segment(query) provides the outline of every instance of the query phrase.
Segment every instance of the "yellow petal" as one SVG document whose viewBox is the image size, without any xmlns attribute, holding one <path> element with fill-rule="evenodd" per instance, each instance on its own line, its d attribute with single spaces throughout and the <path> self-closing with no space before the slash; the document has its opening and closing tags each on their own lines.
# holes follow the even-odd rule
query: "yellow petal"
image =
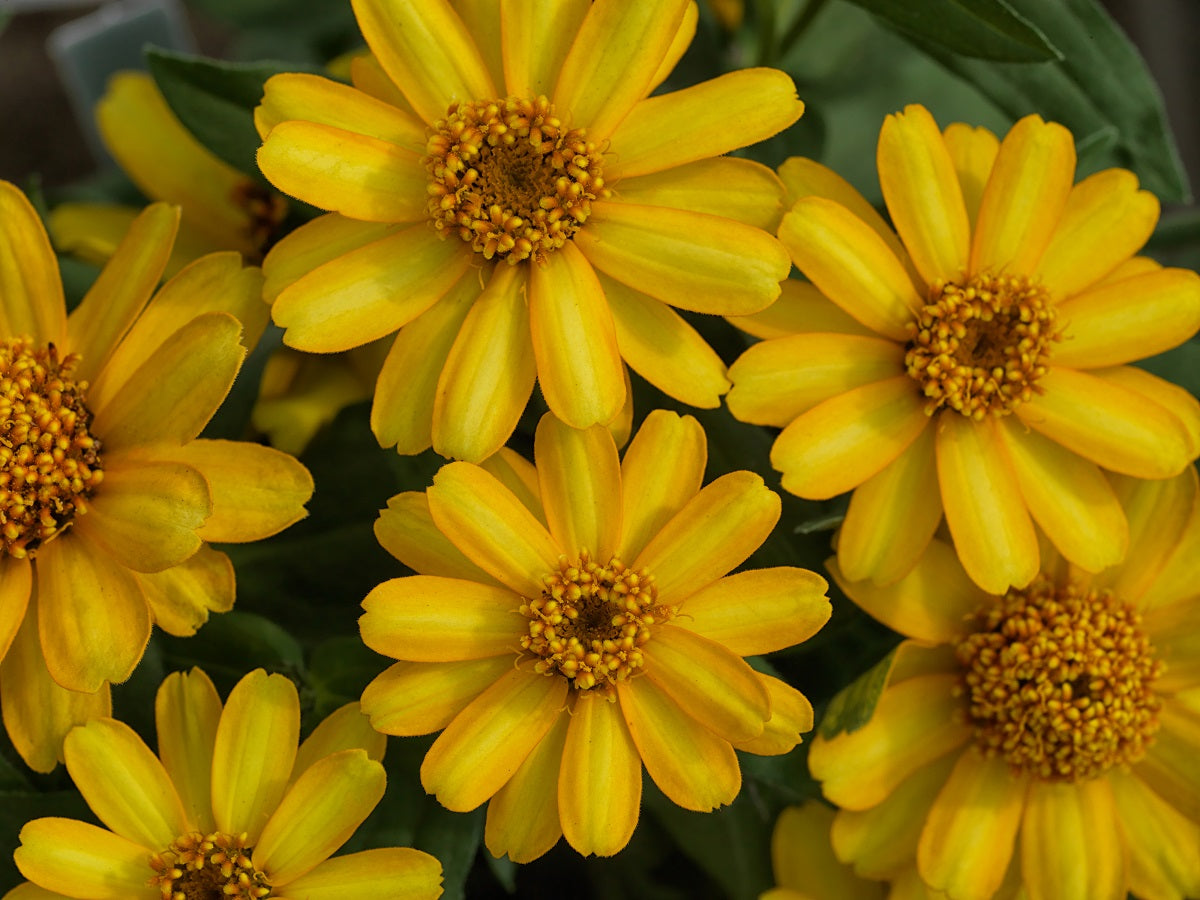
<svg viewBox="0 0 1200 900">
<path fill-rule="evenodd" d="M 366 896 L 380 900 L 434 900 L 441 895 L 442 868 L 437 859 L 423 852 L 407 848 L 378 848 L 329 859 L 299 878 L 286 884 L 285 894 L 306 900 L 357 900 Z"/>
<path fill-rule="evenodd" d="M 21 846 L 14 851 L 14 859 L 21 874 L 49 890 L 74 895 L 82 894 L 95 900 L 152 900 L 159 895 L 156 889 L 147 885 L 150 849 L 91 824 L 64 818 L 40 818 L 25 824 L 20 833 Z"/>
<path fill-rule="evenodd" d="M 343 845 L 373 810 L 384 794 L 386 777 L 383 766 L 360 749 L 347 749 L 321 759 L 304 771 L 286 793 L 264 827 L 255 845 L 252 859 L 255 866 L 265 872 L 273 885 L 284 887 L 322 862 Z"/>
<path fill-rule="evenodd" d="M 1186 389 L 1135 366 L 1119 366 L 1110 368 L 1093 370 L 1088 373 L 1104 382 L 1134 391 L 1170 413 L 1182 429 L 1190 459 L 1200 455 L 1200 400 Z"/>
<path fill-rule="evenodd" d="M 562 65 L 552 98 L 559 113 L 571 127 L 586 127 L 589 140 L 599 143 L 609 137 L 635 104 L 648 94 L 659 67 L 669 51 L 686 12 L 687 0 L 666 0 L 653 4 L 626 2 L 593 5 L 584 19 Z"/>
<path fill-rule="evenodd" d="M 696 0 L 689 0 L 682 19 L 670 46 L 651 82 L 652 91 L 662 84 L 671 73 L 689 47 L 696 33 L 699 16 L 699 10 Z"/>
<path fill-rule="evenodd" d="M 0 558 L 0 661 L 4 658 L 26 614 L 31 594 L 33 581 L 33 565 L 31 560 L 5 556 Z"/>
<path fill-rule="evenodd" d="M 824 796 L 843 808 L 857 810 L 867 809 L 881 802 L 913 773 L 963 744 L 970 736 L 970 728 L 955 714 L 963 702 L 952 693 L 961 679 L 958 673 L 919 676 L 892 685 L 883 692 L 871 718 L 865 726 L 853 732 L 843 732 L 831 739 L 818 736 L 809 749 L 809 767 L 814 777 L 821 782 Z"/>
<path fill-rule="evenodd" d="M 183 562 L 157 573 L 138 573 L 136 577 L 149 605 L 154 623 L 168 633 L 180 637 L 193 635 L 208 619 L 210 612 L 226 612 L 232 609 L 234 601 L 234 570 L 229 557 L 204 545 L 193 555 Z"/>
<path fill-rule="evenodd" d="M 213 750 L 222 710 L 222 703 L 209 677 L 199 667 L 187 672 L 173 672 L 163 681 L 156 695 L 155 716 L 159 756 L 175 787 L 191 826 L 205 833 L 213 829 L 211 786 Z"/>
<path fill-rule="evenodd" d="M 749 740 L 732 742 L 734 749 L 759 755 L 776 756 L 791 752 L 800 742 L 802 734 L 811 731 L 814 723 L 813 707 L 804 695 L 780 679 L 756 673 L 768 695 L 771 714 L 759 736 Z"/>
<path fill-rule="evenodd" d="M 634 106 L 612 135 L 611 150 L 622 179 L 659 172 L 699 160 L 715 157 L 773 136 L 798 120 L 804 109 L 790 76 L 774 68 L 751 68 L 731 72 L 684 89 L 650 98 Z"/>
<path fill-rule="evenodd" d="M 1185 602 L 1149 610 L 1145 615 L 1143 623 L 1146 633 L 1151 636 L 1156 657 L 1166 663 L 1167 671 L 1155 681 L 1155 690 L 1168 694 L 1188 689 L 1200 685 L 1200 604 Z"/>
<path fill-rule="evenodd" d="M 272 247 L 263 262 L 264 277 L 263 298 L 272 303 L 285 289 L 315 269 L 351 251 L 370 244 L 399 230 L 400 226 L 387 223 L 360 222 L 332 212 L 311 220 L 288 234 Z"/>
<path fill-rule="evenodd" d="M 1076 162 L 1072 133 L 1056 123 L 1046 123 L 1039 116 L 1029 115 L 1018 121 L 1002 142 L 981 201 L 971 252 L 969 267 L 971 273 L 1002 270 L 1012 274 L 1033 274 L 1054 234 L 1071 190 Z"/>
<path fill-rule="evenodd" d="M 248 833 L 248 845 L 257 845 L 263 828 L 278 806 L 286 788 L 296 755 L 300 721 L 299 700 L 295 685 L 283 675 L 268 675 L 263 669 L 256 669 L 241 679 L 229 694 L 215 735 L 212 776 L 212 806 L 217 829 L 232 834 Z"/>
<path fill-rule="evenodd" d="M 491 0 L 454 0 L 453 7 L 460 17 L 467 31 L 472 37 L 494 85 L 499 89 L 505 85 L 502 56 L 502 45 L 501 4 Z"/>
<path fill-rule="evenodd" d="M 779 567 L 740 572 L 723 578 L 689 597 L 682 607 L 682 615 L 672 624 L 702 636 L 723 646 L 738 657 L 768 653 L 801 643 L 817 632 L 829 619 L 831 608 L 827 597 L 828 583 L 816 573 L 801 568 Z"/>
<path fill-rule="evenodd" d="M 563 712 L 568 686 L 565 678 L 535 674 L 529 664 L 510 669 L 461 712 L 441 734 L 427 753 L 421 768 L 421 781 L 427 793 L 436 794 L 439 801 L 450 810 L 464 812 L 475 808 L 494 795 L 513 775 Z"/>
<path fill-rule="evenodd" d="M 387 501 L 387 509 L 381 511 L 374 525 L 374 533 L 381 546 L 401 562 L 418 574 L 448 577 L 488 584 L 496 583 L 490 576 L 465 557 L 434 524 L 425 494 L 421 492 L 405 492 L 394 496 Z"/>
<path fill-rule="evenodd" d="M 581 695 L 573 708 L 562 756 L 562 766 L 558 781 L 558 805 L 563 833 L 571 847 L 583 855 L 614 856 L 626 846 L 637 824 L 642 790 L 642 765 L 640 756 L 617 706 L 604 697 L 588 692 Z"/>
<path fill-rule="evenodd" d="M 597 202 L 585 226 L 575 235 L 574 242 L 597 270 L 661 301 L 683 309 L 722 315 L 744 315 L 762 310 L 777 297 L 790 266 L 784 247 L 766 232 L 730 219 L 665 207 L 645 206 L 615 201 Z"/>
<path fill-rule="evenodd" d="M 974 127 L 961 123 L 952 123 L 943 131 L 943 137 L 956 171 L 970 225 L 974 230 L 983 193 L 998 152 L 1000 142 L 992 132 L 983 127 Z"/>
<path fill-rule="evenodd" d="M 767 487 L 759 475 L 745 471 L 737 471 L 722 476 L 703 488 L 652 537 L 633 563 L 633 569 L 645 568 L 654 575 L 662 604 L 680 603 L 740 565 L 768 536 L 779 518 L 781 505 L 779 497 Z"/>
<path fill-rule="evenodd" d="M 540 486 L 550 532 L 559 545 L 571 551 L 587 549 L 599 563 L 606 563 L 615 552 L 621 527 L 621 496 L 620 465 L 615 444 L 607 429 L 598 425 L 585 430 L 576 429 L 564 424 L 548 412 L 537 425 L 535 440 L 535 456 Z"/>
<path fill-rule="evenodd" d="M 538 0 L 507 0 L 500 4 L 505 82 L 508 95 L 526 97 L 549 96 L 555 86 L 562 64 L 591 5 L 587 0 L 562 0 L 547 6 Z"/>
<path fill-rule="evenodd" d="M 842 900 L 878 900 L 881 886 L 874 885 L 856 876 L 850 867 L 840 862 L 834 854 L 830 839 L 830 832 L 834 822 L 834 811 L 817 800 L 808 800 L 801 806 L 786 807 L 779 815 L 772 834 L 771 845 L 772 862 L 776 880 L 782 886 L 815 897 L 836 897 Z"/>
<path fill-rule="evenodd" d="M 901 113 L 887 116 L 881 130 L 878 147 L 878 166 L 881 188 L 895 226 L 922 279 L 930 284 L 940 279 L 950 280 L 959 278 L 966 268 L 970 237 L 969 222 L 958 177 L 953 160 L 934 119 L 923 106 L 912 104 Z"/>
<path fill-rule="evenodd" d="M 383 733 L 406 736 L 432 733 L 445 727 L 470 703 L 490 685 L 512 668 L 514 656 L 504 655 L 482 659 L 441 663 L 397 662 L 368 684 L 362 695 L 362 708 L 370 717 L 372 726 Z"/>
<path fill-rule="evenodd" d="M 962 565 L 973 581 L 991 594 L 1003 595 L 1011 585 L 1024 586 L 1038 573 L 1039 554 L 1036 536 L 1015 472 L 1000 444 L 993 421 L 976 423 L 954 412 L 945 412 L 938 417 L 936 439 L 938 478 L 946 520 Z"/>
<path fill-rule="evenodd" d="M 545 524 L 545 517 L 541 499 L 537 472 L 534 465 L 514 450 L 504 447 L 481 463 L 481 467 L 491 474 L 513 493 L 519 500 L 539 521 Z"/>
<path fill-rule="evenodd" d="M 372 728 L 369 717 L 363 712 L 358 702 L 351 702 L 340 707 L 325 717 L 299 746 L 290 780 L 292 784 L 315 763 L 343 750 L 362 749 L 371 760 L 382 761 L 386 748 L 386 736 Z"/>
<path fill-rule="evenodd" d="M 1134 256 L 1123 261 L 1107 275 L 1090 286 L 1093 287 L 1101 287 L 1122 280 L 1159 270 L 1164 267 L 1155 260 L 1145 256 Z"/>
<path fill-rule="evenodd" d="M 1200 820 L 1200 775 L 1197 771 L 1197 758 L 1196 747 L 1200 745 L 1200 714 L 1180 703 L 1167 702 L 1159 713 L 1161 726 L 1145 757 L 1132 770 L 1134 775 L 1182 813 L 1194 821 Z"/>
<path fill-rule="evenodd" d="M 66 311 L 57 259 L 40 219 L 23 193 L 10 183 L 0 181 L 0 328 L 5 335 L 28 335 L 38 343 L 61 343 L 66 334 Z"/>
<path fill-rule="evenodd" d="M 847 209 L 834 201 L 814 196 L 800 199 L 784 217 L 778 234 L 799 269 L 822 293 L 861 323 L 882 336 L 901 342 L 908 340 L 907 324 L 913 320 L 913 311 L 920 308 L 921 302 L 901 261 L 877 232 Z"/>
<path fill-rule="evenodd" d="M 468 30 L 446 0 L 353 0 L 352 6 L 361 31 L 380 64 L 426 123 L 433 123 L 445 117 L 451 102 L 495 98 L 499 96 Z"/>
<path fill-rule="evenodd" d="M 788 278 L 782 283 L 780 297 L 763 311 L 747 316 L 726 317 L 729 322 L 745 332 L 765 340 L 800 333 L 850 334 L 870 337 L 876 335 L 828 299 L 812 284 Z"/>
<path fill-rule="evenodd" d="M 1003 882 L 1020 824 L 1026 785 L 1011 775 L 1004 760 L 998 757 L 988 759 L 971 750 L 962 754 L 930 810 L 918 847 L 918 868 L 923 879 L 933 888 L 967 900 L 990 900 Z M 1051 834 L 1048 839 L 1057 847 Z"/>
<path fill-rule="evenodd" d="M 563 834 L 557 797 L 566 735 L 571 719 L 570 715 L 559 715 L 551 729 L 530 753 L 511 778 L 494 796 L 488 805 L 484 839 L 488 850 L 497 857 L 507 854 L 514 863 L 526 863 L 535 860 L 550 850 Z M 640 769 L 637 781 L 640 787 Z"/>
<path fill-rule="evenodd" d="M 71 778 L 93 812 L 113 832 L 144 847 L 163 849 L 188 830 L 184 808 L 162 763 L 129 726 L 112 719 L 96 719 L 69 732 L 64 743 L 64 757 Z"/>
<path fill-rule="evenodd" d="M 647 543 L 700 491 L 707 458 L 706 437 L 702 427 L 694 418 L 663 410 L 654 410 L 646 418 L 624 455 L 621 472 L 623 520 L 618 556 L 623 560 L 637 559 Z"/>
<path fill-rule="evenodd" d="M 438 384 L 451 351 L 480 295 L 480 284 L 474 273 L 468 272 L 438 301 L 402 328 L 395 338 L 378 376 L 371 411 L 371 427 L 381 446 L 394 446 L 400 454 L 417 454 L 431 446 Z M 452 388 L 469 381 L 469 372 L 457 372 L 447 378 Z M 531 354 L 525 353 L 524 358 L 529 361 L 529 383 L 534 380 Z M 522 321 L 522 334 L 528 335 L 528 325 Z M 504 378 L 495 380 L 506 386 Z"/>
<path fill-rule="evenodd" d="M 408 100 L 387 74 L 374 54 L 368 51 L 352 57 L 350 64 L 350 81 L 356 88 L 390 105 L 419 118 Z"/>
<path fill-rule="evenodd" d="M 431 513 L 438 528 L 473 562 L 521 596 L 538 597 L 543 589 L 541 577 L 556 568 L 558 557 L 562 553 L 545 528 L 514 495 L 493 476 L 477 466 L 460 462 L 442 466 L 427 492 Z"/>
<path fill-rule="evenodd" d="M 369 647 L 392 658 L 426 662 L 446 662 L 481 658 L 517 652 L 519 635 L 526 632 L 526 620 L 516 611 L 522 601 L 508 589 L 451 578 L 416 575 L 387 581 L 372 590 L 363 602 L 366 613 L 360 620 L 362 639 Z"/>
<path fill-rule="evenodd" d="M 699 160 L 641 177 L 623 177 L 614 188 L 615 195 L 623 202 L 648 206 L 664 206 L 724 217 L 771 232 L 777 228 L 784 210 L 781 203 L 783 189 L 778 177 L 767 167 L 751 160 L 729 157 L 717 157 Z"/>
<path fill-rule="evenodd" d="M 1130 859 L 1130 890 L 1140 897 L 1183 897 L 1200 895 L 1200 825 L 1186 818 L 1168 802 L 1151 791 L 1134 776 L 1118 769 L 1107 772 L 1106 779 L 1111 787 L 1116 807 L 1116 815 L 1123 826 L 1124 837 Z"/>
<path fill-rule="evenodd" d="M 134 221 L 142 210 L 136 207 L 104 203 L 78 203 L 70 202 L 57 204 L 47 216 L 46 225 L 54 246 L 58 251 L 99 267 L 103 266 L 115 252 Z M 171 275 L 201 254 L 221 249 L 204 241 L 193 247 L 183 233 L 177 235 L 175 245 L 165 271 Z"/>
<path fill-rule="evenodd" d="M 647 678 L 618 682 L 617 691 L 621 711 L 633 740 L 650 776 L 661 791 L 678 806 L 705 813 L 733 801 L 741 787 L 741 775 L 736 755 L 728 742 L 718 737 L 689 716 L 660 688 Z"/>
<path fill-rule="evenodd" d="M 124 682 L 141 659 L 150 634 L 150 612 L 135 576 L 106 553 L 77 534 L 65 535 L 41 548 L 36 564 L 40 638 L 47 666 L 54 680 L 69 690 L 94 693 L 106 682 Z"/>
<path fill-rule="evenodd" d="M 494 268 L 485 288 L 466 313 L 434 383 L 431 419 L 431 436 L 434 449 L 443 456 L 479 462 L 496 452 L 511 437 L 532 392 L 537 370 L 532 344 L 526 268 L 506 265 Z M 430 347 L 413 345 L 413 355 L 431 353 Z M 462 281 L 477 283 L 475 273 L 467 272 Z"/>
<path fill-rule="evenodd" d="M 1096 778 L 1072 783 L 1048 783 L 1035 780 L 1030 786 L 1021 827 L 1021 853 L 1022 879 L 1030 900 L 1091 900 L 1095 898 L 1119 898 L 1125 896 L 1128 886 L 1128 863 L 1123 824 L 1118 818 L 1112 791 L 1106 778 Z"/>
</svg>

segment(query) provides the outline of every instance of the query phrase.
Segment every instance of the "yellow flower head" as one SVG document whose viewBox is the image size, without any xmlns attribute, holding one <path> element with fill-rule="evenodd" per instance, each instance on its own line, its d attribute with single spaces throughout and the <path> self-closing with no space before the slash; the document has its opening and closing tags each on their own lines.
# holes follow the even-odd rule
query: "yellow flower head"
<svg viewBox="0 0 1200 900">
<path fill-rule="evenodd" d="M 157 203 L 142 213 L 81 303 L 68 317 L 55 256 L 34 209 L 14 186 L 0 181 L 0 697 L 6 730 L 28 765 L 46 772 L 55 766 L 66 730 L 91 715 L 108 713 L 108 683 L 124 681 L 140 660 L 154 622 L 177 636 L 194 633 L 212 611 L 227 611 L 234 601 L 233 570 L 227 557 L 206 543 L 258 541 L 301 519 L 313 486 L 310 475 L 294 458 L 257 444 L 196 438 L 228 393 L 247 350 L 265 327 L 260 274 L 234 253 L 212 254 L 189 266 L 155 293 L 178 225 L 178 209 Z"/>
<path fill-rule="evenodd" d="M 769 68 L 734 72 L 685 90 L 650 98 L 692 40 L 698 13 L 690 0 L 620 0 L 490 3 L 437 0 L 355 0 L 354 11 L 372 54 L 353 61 L 353 88 L 307 74 L 285 74 L 270 79 L 255 119 L 264 142 L 257 159 L 264 174 L 278 189 L 331 212 L 283 239 L 265 260 L 266 294 L 289 345 L 310 352 L 340 351 L 399 331 L 376 386 L 372 426 L 381 443 L 411 454 L 432 446 L 442 455 L 478 462 L 497 451 L 512 432 L 537 380 L 551 410 L 575 428 L 610 422 L 627 402 L 623 360 L 667 393 L 692 405 L 714 408 L 728 387 L 724 366 L 706 342 L 672 308 L 736 316 L 760 310 L 776 298 L 790 265 L 785 250 L 768 232 L 778 221 L 782 186 L 763 165 L 719 156 L 790 126 L 803 112 L 790 77 Z"/>
<path fill-rule="evenodd" d="M 1032 583 L 999 596 L 986 594 L 969 579 L 951 548 L 936 538 L 907 577 L 889 587 L 848 580 L 833 560 L 832 575 L 858 605 L 908 638 L 896 651 L 886 687 L 866 727 L 813 742 L 808 761 L 827 798 L 842 807 L 832 829 L 834 848 L 862 877 L 894 879 L 915 864 L 925 884 L 955 900 L 1011 899 L 1022 887 L 1030 900 L 1122 900 L 1130 890 L 1139 897 L 1200 896 L 1200 593 L 1195 569 L 1200 558 L 1200 516 L 1196 472 L 1190 468 L 1172 480 L 1148 481 L 1112 476 L 1132 532 L 1126 563 L 1092 575 L 1045 548 L 1042 571 Z"/>
<path fill-rule="evenodd" d="M 330 859 L 384 797 L 386 778 L 381 762 L 387 739 L 373 731 L 355 703 L 335 711 L 298 747 L 301 708 L 295 686 L 284 676 L 252 671 L 232 689 L 225 706 L 205 672 L 197 670 L 172 674 L 163 682 L 156 699 L 157 757 L 131 728 L 112 718 L 97 718 L 72 730 L 65 742 L 66 768 L 92 811 L 106 828 L 66 818 L 41 818 L 25 824 L 13 858 L 30 884 L 14 889 L 5 900 L 28 897 L 119 897 L 125 900 L 182 900 L 216 897 L 244 900 L 385 896 L 414 900 L 433 900 L 441 894 L 441 865 L 432 856 L 407 848 L 373 849 Z"/>
<path fill-rule="evenodd" d="M 1002 143 L 987 131 L 958 124 L 941 133 L 925 108 L 912 106 L 886 119 L 879 138 L 878 172 L 895 231 L 845 181 L 810 160 L 789 159 L 780 172 L 795 203 L 778 232 L 810 285 L 795 284 L 770 313 L 741 323 L 769 339 L 751 348 L 731 367 L 730 410 L 742 420 L 784 428 L 771 453 L 787 490 L 805 497 L 824 498 L 855 490 L 838 540 L 838 561 L 848 578 L 893 582 L 909 571 L 944 517 L 963 565 L 976 583 L 994 593 L 1030 583 L 1039 568 L 1037 525 L 1063 557 L 1093 572 L 1121 561 L 1129 538 L 1120 504 L 1101 470 L 1156 480 L 1176 475 L 1200 454 L 1200 405 L 1187 392 L 1126 363 L 1175 347 L 1200 328 L 1200 277 L 1135 256 L 1153 230 L 1160 207 L 1127 170 L 1106 169 L 1073 185 L 1075 154 L 1070 132 L 1032 115 L 1017 122 Z"/>
<path fill-rule="evenodd" d="M 780 680 L 759 674 L 740 658 L 792 646 L 814 634 L 831 614 L 824 579 L 803 569 L 779 568 L 729 574 L 764 541 L 779 517 L 779 498 L 752 472 L 732 472 L 701 488 L 707 450 L 703 431 L 694 419 L 656 410 L 646 419 L 621 461 L 609 432 L 601 426 L 576 431 L 547 413 L 536 430 L 536 468 L 507 450 L 480 466 L 460 461 L 443 467 L 427 492 L 394 496 L 375 527 L 382 545 L 419 574 L 386 582 L 368 595 L 360 627 L 366 645 L 399 661 L 368 686 L 361 701 L 375 728 L 408 736 L 443 730 L 424 760 L 420 775 L 425 788 L 451 810 L 471 810 L 490 799 L 485 839 L 492 853 L 525 862 L 546 853 L 562 835 L 581 854 L 614 855 L 626 845 L 638 820 L 643 764 L 663 793 L 681 806 L 705 812 L 733 800 L 741 785 L 735 748 L 765 755 L 788 753 L 811 725 L 812 708 L 801 694 Z"/>
</svg>

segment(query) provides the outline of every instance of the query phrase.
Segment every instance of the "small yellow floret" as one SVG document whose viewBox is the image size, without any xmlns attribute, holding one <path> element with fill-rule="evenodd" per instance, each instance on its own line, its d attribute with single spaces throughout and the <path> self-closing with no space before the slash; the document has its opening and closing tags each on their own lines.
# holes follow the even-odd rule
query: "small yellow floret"
<svg viewBox="0 0 1200 900">
<path fill-rule="evenodd" d="M 271 896 L 271 887 L 264 874 L 255 868 L 251 860 L 252 850 L 247 844 L 247 833 L 236 836 L 220 832 L 204 835 L 199 832 L 191 832 L 176 839 L 166 850 L 151 857 L 150 866 L 155 873 L 147 884 L 159 887 L 163 900 L 262 900 Z"/>
</svg>

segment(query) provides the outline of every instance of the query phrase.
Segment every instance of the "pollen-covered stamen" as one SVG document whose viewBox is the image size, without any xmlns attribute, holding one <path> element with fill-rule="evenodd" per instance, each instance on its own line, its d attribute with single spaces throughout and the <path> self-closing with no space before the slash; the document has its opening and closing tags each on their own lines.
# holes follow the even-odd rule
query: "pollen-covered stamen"
<svg viewBox="0 0 1200 900">
<path fill-rule="evenodd" d="M 424 163 L 430 176 L 428 208 L 436 228 L 445 236 L 457 235 L 487 259 L 504 258 L 511 264 L 532 257 L 537 261 L 569 240 L 589 216 L 592 200 L 609 196 L 602 174 L 602 149 L 589 142 L 583 129 L 566 129 L 545 96 L 532 100 L 513 97 L 451 104 L 447 117 L 436 124 L 428 139 Z"/>
<path fill-rule="evenodd" d="M 1061 338 L 1055 326 L 1056 312 L 1043 285 L 1023 276 L 981 274 L 971 278 L 963 285 L 938 281 L 930 287 L 930 299 L 915 321 L 908 323 L 909 339 L 905 362 L 908 374 L 920 384 L 928 401 L 924 410 L 930 415 L 945 406 L 977 421 L 988 415 L 1005 415 L 1040 391 L 1036 383 L 1046 370 L 1051 344 Z"/>
<path fill-rule="evenodd" d="M 287 214 L 287 203 L 283 196 L 248 179 L 238 183 L 233 190 L 232 200 L 247 216 L 245 235 L 259 252 L 259 260 L 270 246 L 277 234 L 280 226 Z"/>
<path fill-rule="evenodd" d="M 247 834 L 236 836 L 220 832 L 205 835 L 198 832 L 191 832 L 176 839 L 166 850 L 151 857 L 150 866 L 155 874 L 148 882 L 150 886 L 159 888 L 163 900 L 262 900 L 271 896 L 271 886 L 263 873 L 255 868 L 251 860 L 252 848 L 247 847 Z"/>
<path fill-rule="evenodd" d="M 1140 626 L 1140 617 L 1127 605 L 1105 592 L 1058 588 L 1041 575 L 1029 587 L 1012 591 L 976 613 L 972 632 L 957 643 L 956 654 L 965 671 L 962 689 L 977 745 L 989 756 L 1003 756 L 1014 772 L 1053 781 L 1078 781 L 1098 775 L 1117 765 L 1136 763 L 1144 754 L 1158 728 L 1161 702 L 1152 686 L 1165 669 Z"/>
<path fill-rule="evenodd" d="M 75 382 L 69 375 L 78 358 L 70 354 L 61 359 L 55 345 L 36 346 L 27 337 L 0 342 L 0 554 L 20 558 L 32 556 L 37 548 L 69 526 L 76 515 L 86 513 L 92 492 L 102 479 L 99 442 L 88 433 L 92 416 L 85 403 L 86 382 Z"/>
<path fill-rule="evenodd" d="M 575 561 L 560 556 L 558 570 L 543 577 L 545 589 L 540 597 L 525 601 L 519 611 L 530 619 L 527 633 L 520 638 L 522 647 L 539 658 L 534 670 L 547 675 L 558 673 L 570 679 L 575 688 L 582 690 L 600 689 L 609 691 L 644 665 L 642 647 L 650 639 L 653 625 L 670 620 L 676 612 L 672 607 L 659 605 L 653 577 L 644 570 L 632 571 L 615 557 L 602 565 L 592 561 L 586 548 Z"/>
</svg>

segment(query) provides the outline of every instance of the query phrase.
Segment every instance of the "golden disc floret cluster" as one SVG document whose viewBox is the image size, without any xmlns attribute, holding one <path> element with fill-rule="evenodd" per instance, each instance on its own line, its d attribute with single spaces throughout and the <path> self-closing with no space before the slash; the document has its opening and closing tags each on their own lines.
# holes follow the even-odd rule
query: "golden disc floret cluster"
<svg viewBox="0 0 1200 900">
<path fill-rule="evenodd" d="M 528 633 L 521 637 L 521 647 L 538 658 L 534 670 L 545 675 L 561 674 L 570 680 L 576 689 L 612 691 L 617 682 L 627 679 L 645 665 L 641 647 L 651 638 L 652 627 L 673 618 L 674 608 L 659 605 L 653 577 L 644 570 L 634 571 L 614 557 L 603 565 L 592 561 L 586 548 L 575 561 L 560 556 L 558 569 L 543 577 L 545 589 L 540 597 L 528 600 L 520 606 L 520 613 L 529 618 Z"/>
<path fill-rule="evenodd" d="M 20 559 L 34 555 L 37 548 L 69 526 L 76 515 L 86 513 L 92 492 L 103 478 L 99 442 L 88 433 L 91 416 L 85 402 L 86 383 L 73 381 L 70 372 L 79 359 L 72 354 L 61 358 L 55 345 L 37 346 L 28 338 L 16 338 L 0 343 L 0 553 Z"/>
<path fill-rule="evenodd" d="M 909 338 L 905 361 L 908 374 L 920 384 L 927 401 L 925 411 L 929 415 L 946 406 L 978 422 L 988 415 L 1005 415 L 1040 391 L 1037 383 L 1047 368 L 1052 343 L 1061 339 L 1055 326 L 1056 312 L 1043 285 L 1024 276 L 980 274 L 969 279 L 965 285 L 938 280 L 930 288 L 930 298 L 914 322 L 908 324 Z"/>
<path fill-rule="evenodd" d="M 1115 766 L 1134 763 L 1143 756 L 1158 728 L 1161 703 L 1152 686 L 1165 669 L 1140 626 L 1140 617 L 1127 605 L 1105 592 L 1058 588 L 1041 575 L 1028 588 L 1012 590 L 975 614 L 975 630 L 956 644 L 956 655 L 964 670 L 962 689 L 976 742 L 986 755 L 1003 757 L 1014 772 L 1047 780 L 1074 782 L 1097 776 Z"/>
<path fill-rule="evenodd" d="M 447 117 L 436 123 L 427 142 L 424 164 L 430 176 L 428 209 L 436 228 L 443 236 L 456 235 L 489 260 L 495 258 L 514 264 L 526 259 L 540 260 L 570 239 L 589 216 L 593 200 L 609 196 L 602 174 L 602 150 L 587 140 L 584 129 L 566 129 L 545 97 L 533 99 L 511 98 L 451 104 Z"/>
<path fill-rule="evenodd" d="M 273 242 L 288 211 L 286 200 L 277 192 L 248 179 L 238 182 L 234 187 L 231 198 L 234 204 L 246 214 L 247 220 L 244 234 L 260 252 L 259 259 Z"/>
<path fill-rule="evenodd" d="M 148 883 L 159 888 L 163 900 L 262 900 L 271 896 L 271 887 L 264 874 L 253 866 L 245 832 L 238 836 L 217 832 L 205 835 L 195 831 L 177 838 L 166 851 L 153 855 L 149 863 L 155 874 Z"/>
</svg>

